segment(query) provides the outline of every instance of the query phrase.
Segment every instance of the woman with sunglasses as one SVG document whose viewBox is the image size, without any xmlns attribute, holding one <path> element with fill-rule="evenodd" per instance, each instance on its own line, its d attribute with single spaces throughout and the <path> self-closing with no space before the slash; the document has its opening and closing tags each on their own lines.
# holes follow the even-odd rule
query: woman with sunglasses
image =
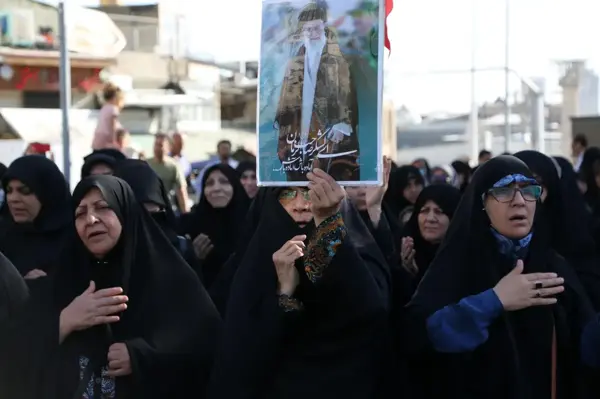
<svg viewBox="0 0 600 399">
<path fill-rule="evenodd" d="M 464 195 L 437 255 L 408 306 L 414 328 L 410 341 L 413 349 L 419 342 L 437 354 L 435 397 L 449 397 L 499 399 L 586 398 L 586 386 L 584 364 L 595 367 L 600 353 L 600 325 L 576 274 L 552 248 L 548 231 L 543 226 L 538 204 L 543 190 L 525 164 L 514 156 L 498 156 L 479 167 Z"/>
</svg>

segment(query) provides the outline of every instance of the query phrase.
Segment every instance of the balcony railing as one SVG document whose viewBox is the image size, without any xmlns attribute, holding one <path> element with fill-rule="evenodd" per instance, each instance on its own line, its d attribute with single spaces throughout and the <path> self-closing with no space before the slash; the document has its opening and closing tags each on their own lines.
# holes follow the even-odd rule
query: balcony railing
<svg viewBox="0 0 600 399">
<path fill-rule="evenodd" d="M 123 33 L 127 41 L 127 44 L 124 50 L 128 51 L 147 52 L 154 52 L 156 47 L 158 44 L 158 18 L 150 17 L 128 15 L 110 14 L 108 15 L 115 23 Z"/>
</svg>

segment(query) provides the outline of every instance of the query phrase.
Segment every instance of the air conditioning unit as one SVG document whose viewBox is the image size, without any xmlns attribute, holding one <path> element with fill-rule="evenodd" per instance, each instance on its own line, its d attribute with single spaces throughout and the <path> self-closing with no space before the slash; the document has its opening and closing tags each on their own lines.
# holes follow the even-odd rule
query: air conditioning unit
<svg viewBox="0 0 600 399">
<path fill-rule="evenodd" d="M 0 45 L 7 45 L 21 47 L 32 47 L 36 41 L 36 28 L 34 20 L 34 14 L 33 10 L 27 9 L 0 9 Z"/>
</svg>

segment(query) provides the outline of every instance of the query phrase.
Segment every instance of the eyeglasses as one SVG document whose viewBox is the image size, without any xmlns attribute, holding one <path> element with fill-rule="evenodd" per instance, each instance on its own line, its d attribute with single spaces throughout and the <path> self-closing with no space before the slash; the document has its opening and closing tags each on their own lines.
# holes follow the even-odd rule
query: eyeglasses
<svg viewBox="0 0 600 399">
<path fill-rule="evenodd" d="M 292 200 L 296 198 L 299 193 L 302 196 L 305 201 L 310 201 L 310 195 L 308 190 L 303 190 L 285 189 L 280 193 L 279 198 L 281 200 Z"/>
<path fill-rule="evenodd" d="M 522 196 L 525 201 L 532 202 L 537 201 L 541 196 L 543 190 L 541 186 L 537 185 L 531 185 L 523 187 L 494 187 L 486 192 L 490 195 L 500 203 L 507 203 L 513 201 L 517 192 L 519 192 Z"/>
</svg>

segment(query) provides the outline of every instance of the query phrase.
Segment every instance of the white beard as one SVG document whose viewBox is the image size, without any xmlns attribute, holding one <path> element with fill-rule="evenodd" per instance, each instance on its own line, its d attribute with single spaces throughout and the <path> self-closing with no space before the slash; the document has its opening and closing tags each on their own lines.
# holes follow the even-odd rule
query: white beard
<svg viewBox="0 0 600 399">
<path fill-rule="evenodd" d="M 323 49 L 326 44 L 326 39 L 325 34 L 318 40 L 311 40 L 304 38 L 305 52 L 304 79 L 303 85 L 302 106 L 301 137 L 301 145 L 305 146 L 308 138 L 313 109 L 317 75 Z"/>
<path fill-rule="evenodd" d="M 326 43 L 326 37 L 324 32 L 322 36 L 319 40 L 311 40 L 305 37 L 304 40 L 304 44 L 306 51 L 307 60 L 310 65 L 318 67 L 317 59 L 321 60 L 320 59 L 323 49 Z"/>
</svg>

